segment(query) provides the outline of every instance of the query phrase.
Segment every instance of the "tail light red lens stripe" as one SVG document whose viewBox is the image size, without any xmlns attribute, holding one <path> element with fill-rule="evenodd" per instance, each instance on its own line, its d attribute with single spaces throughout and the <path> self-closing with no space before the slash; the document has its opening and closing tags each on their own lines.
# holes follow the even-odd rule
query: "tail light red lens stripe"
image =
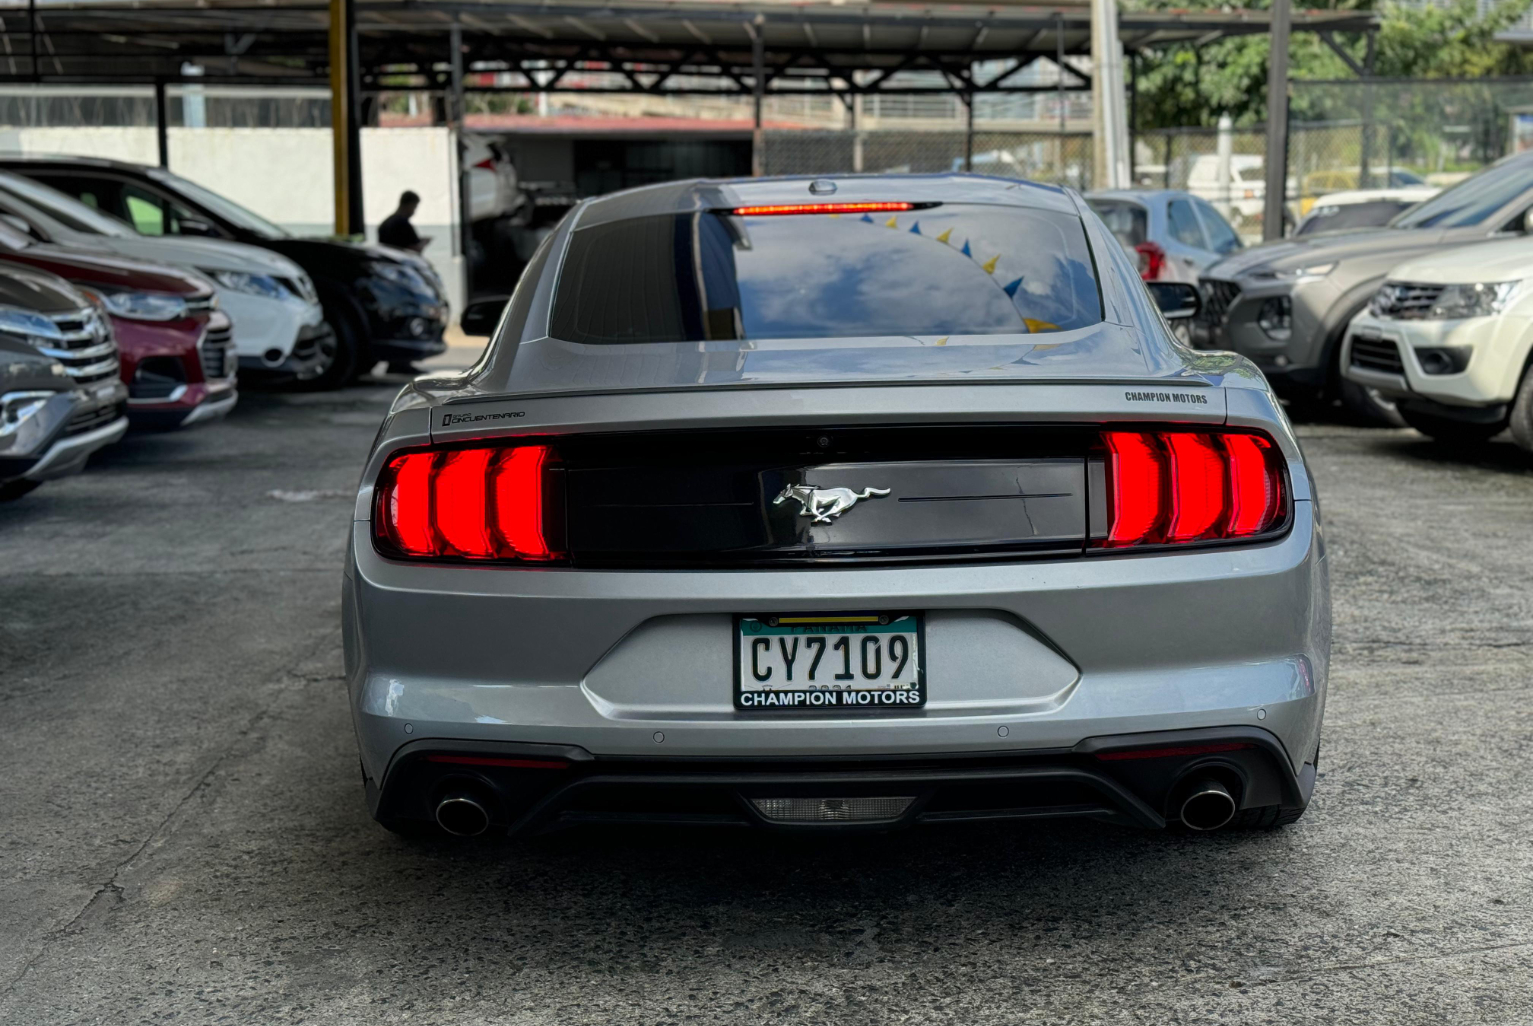
<svg viewBox="0 0 1533 1026">
<path fill-rule="evenodd" d="M 1140 432 L 1109 432 L 1104 436 L 1110 454 L 1108 472 L 1111 525 L 1108 541 L 1113 545 L 1138 544 L 1156 540 L 1156 529 L 1163 519 L 1163 481 L 1165 477 L 1165 460 L 1152 435 Z"/>
<path fill-rule="evenodd" d="M 1213 436 L 1189 432 L 1164 435 L 1164 441 L 1170 456 L 1171 507 L 1167 541 L 1186 542 L 1217 535 L 1219 526 L 1226 518 L 1227 505 L 1225 463 Z"/>
<path fill-rule="evenodd" d="M 494 452 L 488 449 L 471 449 L 440 454 L 432 481 L 432 508 L 436 525 L 448 551 L 452 554 L 473 558 L 488 558 L 496 553 L 484 513 L 487 503 L 487 469 Z"/>
<path fill-rule="evenodd" d="M 494 524 L 509 550 L 509 555 L 528 560 L 549 560 L 553 555 L 543 528 L 545 501 L 542 475 L 549 455 L 547 446 L 526 446 L 505 451 L 500 455 L 492 474 L 494 493 Z"/>
<path fill-rule="evenodd" d="M 476 447 L 433 452 L 399 453 L 389 460 L 379 478 L 373 528 L 378 547 L 389 555 L 406 558 L 451 558 L 549 563 L 563 558 L 561 516 L 549 516 L 560 505 L 551 502 L 549 471 L 554 455 L 547 445 Z"/>
<path fill-rule="evenodd" d="M 907 211 L 915 208 L 915 203 L 892 201 L 870 202 L 816 203 L 745 206 L 733 208 L 731 213 L 737 216 L 760 216 L 822 214 L 840 214 Z"/>
<path fill-rule="evenodd" d="M 1232 488 L 1229 532 L 1236 536 L 1258 533 L 1277 518 L 1281 505 L 1281 479 L 1272 466 L 1273 445 L 1268 439 L 1252 435 L 1226 435 L 1223 440 L 1230 465 Z"/>
<path fill-rule="evenodd" d="M 1107 456 L 1107 510 L 1110 524 L 1103 546 L 1116 547 L 1252 538 L 1279 528 L 1287 510 L 1281 456 L 1271 439 L 1256 433 L 1185 430 L 1109 431 L 1102 434 Z"/>
</svg>

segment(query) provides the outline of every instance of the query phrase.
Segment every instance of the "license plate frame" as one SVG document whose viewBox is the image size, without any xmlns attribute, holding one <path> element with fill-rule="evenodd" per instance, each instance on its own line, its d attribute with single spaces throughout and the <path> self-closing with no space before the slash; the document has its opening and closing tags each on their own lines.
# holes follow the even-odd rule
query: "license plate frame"
<svg viewBox="0 0 1533 1026">
<path fill-rule="evenodd" d="M 927 692 L 925 616 L 917 611 L 890 612 L 742 614 L 733 617 L 733 704 L 736 712 L 751 713 L 807 712 L 820 713 L 882 712 L 920 710 L 926 706 Z M 913 636 L 915 652 L 911 658 L 915 675 L 912 687 L 862 687 L 827 685 L 797 688 L 745 688 L 743 649 L 745 638 L 776 637 L 825 638 L 824 658 L 831 659 L 836 637 L 867 637 L 871 635 L 886 637 Z M 852 657 L 850 641 L 845 657 L 856 682 L 866 651 Z M 882 642 L 875 645 L 882 669 Z M 747 696 L 777 695 L 769 701 Z M 750 624 L 761 625 L 752 631 Z"/>
</svg>

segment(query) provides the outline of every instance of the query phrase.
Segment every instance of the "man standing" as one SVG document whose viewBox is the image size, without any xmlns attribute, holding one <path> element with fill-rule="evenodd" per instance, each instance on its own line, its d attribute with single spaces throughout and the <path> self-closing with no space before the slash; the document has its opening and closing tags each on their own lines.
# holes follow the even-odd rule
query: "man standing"
<svg viewBox="0 0 1533 1026">
<path fill-rule="evenodd" d="M 421 253 L 432 239 L 418 235 L 410 221 L 419 206 L 420 197 L 412 191 L 407 190 L 402 194 L 396 211 L 382 222 L 378 231 L 378 240 L 380 244 L 417 253 Z"/>
</svg>

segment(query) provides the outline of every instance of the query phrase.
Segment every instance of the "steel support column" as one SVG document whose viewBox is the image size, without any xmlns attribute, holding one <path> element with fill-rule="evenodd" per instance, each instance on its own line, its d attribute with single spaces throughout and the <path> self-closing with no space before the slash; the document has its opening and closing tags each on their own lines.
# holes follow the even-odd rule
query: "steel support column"
<svg viewBox="0 0 1533 1026">
<path fill-rule="evenodd" d="M 342 237 L 365 233 L 360 156 L 360 127 L 358 115 L 358 96 L 359 88 L 353 0 L 329 0 L 329 49 L 330 71 L 335 232 Z"/>
<path fill-rule="evenodd" d="M 765 88 L 765 59 L 761 20 L 758 14 L 757 24 L 748 26 L 752 41 L 752 81 L 753 103 L 752 164 L 752 175 L 760 178 L 764 173 L 763 109 Z"/>
<path fill-rule="evenodd" d="M 469 175 L 466 163 L 466 143 L 463 136 L 465 117 L 463 44 L 461 26 L 455 23 L 451 26 L 449 34 L 450 58 L 450 95 L 448 99 L 448 122 L 455 144 L 455 159 L 457 178 L 457 209 L 458 229 L 455 245 L 456 255 L 461 256 L 465 298 L 473 296 L 472 229 Z"/>
<path fill-rule="evenodd" d="M 961 94 L 966 110 L 965 150 L 964 163 L 965 172 L 972 172 L 975 129 L 974 125 L 975 117 L 975 94 L 971 91 L 967 91 Z"/>
<path fill-rule="evenodd" d="M 1288 122 L 1288 83 L 1291 0 L 1273 0 L 1271 10 L 1271 37 L 1267 97 L 1267 126 L 1265 156 L 1265 188 L 1263 222 L 1263 236 L 1266 241 L 1283 238 L 1286 189 Z"/>
<path fill-rule="evenodd" d="M 157 79 L 154 84 L 155 121 L 158 158 L 159 167 L 169 168 L 168 129 L 168 108 L 165 80 Z"/>
</svg>

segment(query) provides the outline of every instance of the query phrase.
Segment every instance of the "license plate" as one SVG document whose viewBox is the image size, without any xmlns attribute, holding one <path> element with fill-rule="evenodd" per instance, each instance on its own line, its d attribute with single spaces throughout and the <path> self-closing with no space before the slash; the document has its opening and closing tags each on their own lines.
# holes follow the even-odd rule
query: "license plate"
<svg viewBox="0 0 1533 1026">
<path fill-rule="evenodd" d="M 736 709 L 758 711 L 793 709 L 904 709 L 924 707 L 926 699 L 924 664 L 924 630 L 921 615 L 914 613 L 738 616 L 735 634 L 736 664 L 734 699 Z"/>
</svg>

